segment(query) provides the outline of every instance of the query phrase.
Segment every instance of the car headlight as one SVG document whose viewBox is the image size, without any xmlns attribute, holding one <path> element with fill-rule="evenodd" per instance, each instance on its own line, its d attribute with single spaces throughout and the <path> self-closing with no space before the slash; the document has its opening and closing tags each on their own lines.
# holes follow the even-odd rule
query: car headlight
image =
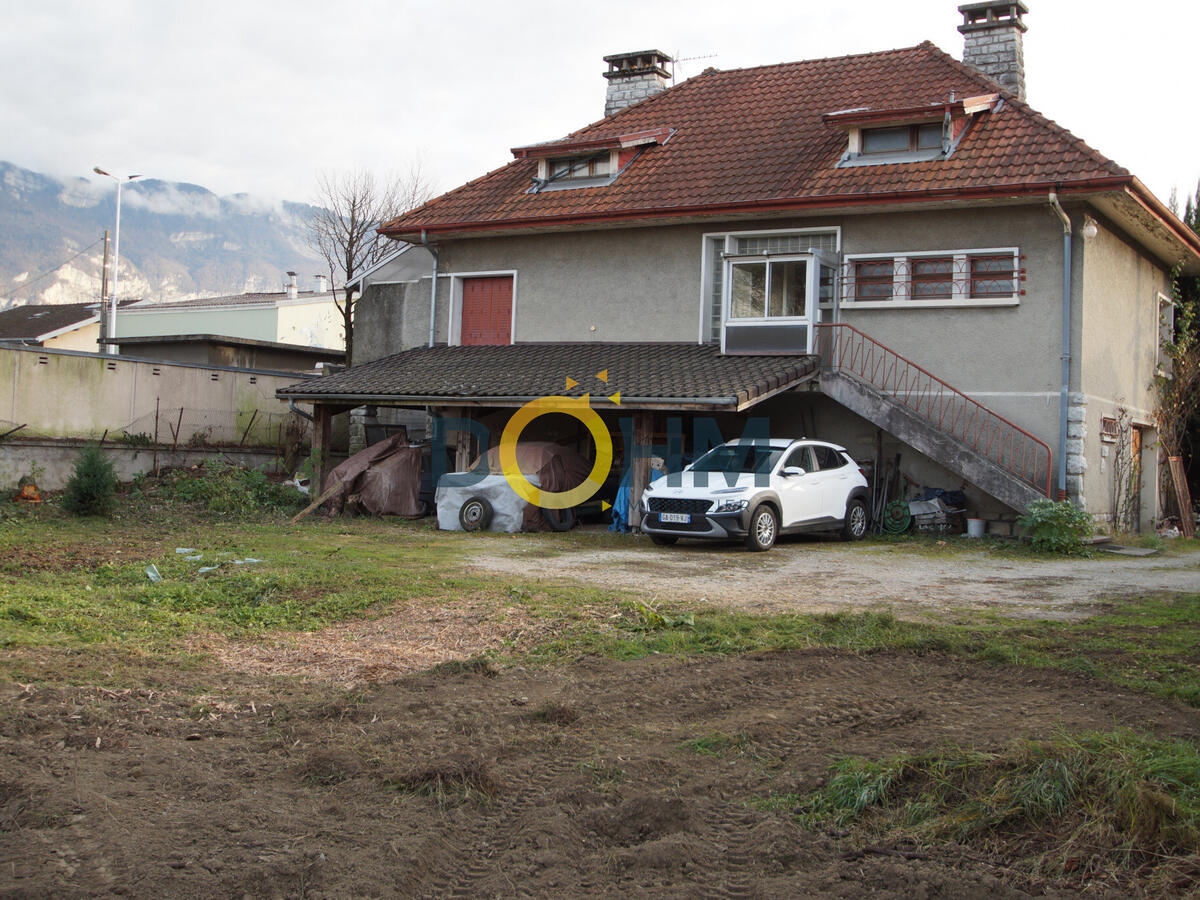
<svg viewBox="0 0 1200 900">
<path fill-rule="evenodd" d="M 730 499 L 721 501 L 717 506 L 714 512 L 718 513 L 735 512 L 741 511 L 747 507 L 748 503 L 748 499 Z"/>
</svg>

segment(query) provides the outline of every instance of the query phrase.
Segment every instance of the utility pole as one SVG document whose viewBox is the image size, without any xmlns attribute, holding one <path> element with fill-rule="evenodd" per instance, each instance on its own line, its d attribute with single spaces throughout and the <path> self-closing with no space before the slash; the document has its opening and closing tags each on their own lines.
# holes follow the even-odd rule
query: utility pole
<svg viewBox="0 0 1200 900">
<path fill-rule="evenodd" d="M 102 273 L 102 282 L 99 312 L 99 341 L 98 346 L 101 352 L 107 352 L 108 326 L 109 316 L 107 307 L 108 295 L 108 287 L 110 235 L 109 229 L 104 229 L 104 251 Z"/>
</svg>

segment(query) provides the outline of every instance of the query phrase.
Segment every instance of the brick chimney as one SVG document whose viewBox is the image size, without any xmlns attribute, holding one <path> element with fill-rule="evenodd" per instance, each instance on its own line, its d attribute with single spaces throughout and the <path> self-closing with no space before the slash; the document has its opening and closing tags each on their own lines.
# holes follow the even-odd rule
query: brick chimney
<svg viewBox="0 0 1200 900">
<path fill-rule="evenodd" d="M 286 289 L 286 293 L 287 299 L 298 299 L 298 292 L 297 273 L 294 271 L 287 271 L 288 281 Z"/>
<path fill-rule="evenodd" d="M 606 117 L 664 90 L 669 86 L 671 71 L 667 68 L 673 61 L 671 57 L 659 50 L 643 51 L 610 55 L 602 58 L 609 64 L 609 71 L 603 73 L 608 82 L 605 112 Z"/>
<path fill-rule="evenodd" d="M 957 8 L 963 15 L 963 24 L 957 27 L 965 39 L 963 62 L 995 81 L 1021 99 L 1025 99 L 1025 82 L 1023 58 L 1023 35 L 1027 28 L 1021 18 L 1029 10 L 1021 0 L 1009 0 L 1009 2 L 974 2 L 961 5 Z"/>
<path fill-rule="evenodd" d="M 315 292 L 319 294 L 327 292 L 327 276 L 320 274 L 314 275 L 315 283 Z"/>
</svg>

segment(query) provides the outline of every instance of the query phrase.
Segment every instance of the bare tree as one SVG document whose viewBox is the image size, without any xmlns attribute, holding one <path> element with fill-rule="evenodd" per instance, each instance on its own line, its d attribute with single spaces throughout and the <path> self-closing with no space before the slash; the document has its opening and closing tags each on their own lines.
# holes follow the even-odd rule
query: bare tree
<svg viewBox="0 0 1200 900">
<path fill-rule="evenodd" d="M 351 364 L 353 357 L 354 296 L 348 283 L 376 263 L 392 249 L 394 243 L 377 235 L 377 226 L 425 202 L 434 194 L 419 162 L 414 164 L 406 175 L 379 180 L 370 171 L 354 170 L 340 175 L 322 174 L 318 179 L 316 203 L 318 210 L 309 224 L 309 242 L 325 259 L 330 271 L 331 285 L 337 286 L 340 274 L 345 297 L 336 304 L 343 317 L 347 364 Z"/>
</svg>

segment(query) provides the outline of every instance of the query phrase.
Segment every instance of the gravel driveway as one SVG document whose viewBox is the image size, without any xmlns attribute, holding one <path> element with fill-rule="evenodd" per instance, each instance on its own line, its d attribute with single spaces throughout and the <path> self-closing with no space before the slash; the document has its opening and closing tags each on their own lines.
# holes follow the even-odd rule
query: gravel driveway
<svg viewBox="0 0 1200 900">
<path fill-rule="evenodd" d="M 1115 597 L 1166 592 L 1200 592 L 1200 550 L 1134 558 L 1099 552 L 1091 559 L 1047 560 L 1012 558 L 985 551 L 962 551 L 961 545 L 864 543 L 851 545 L 803 538 L 784 540 L 767 554 L 751 553 L 737 546 L 695 543 L 660 549 L 642 537 L 629 537 L 629 547 L 588 547 L 587 535 L 580 535 L 576 547 L 560 548 L 533 535 L 529 547 L 518 549 L 506 541 L 502 553 L 488 548 L 468 556 L 467 563 L 477 570 L 527 575 L 532 578 L 565 579 L 643 590 L 649 599 L 707 602 L 758 612 L 826 612 L 888 608 L 908 619 L 949 612 L 990 610 L 1011 617 L 1066 619 L 1086 617 L 1096 604 Z"/>
</svg>

